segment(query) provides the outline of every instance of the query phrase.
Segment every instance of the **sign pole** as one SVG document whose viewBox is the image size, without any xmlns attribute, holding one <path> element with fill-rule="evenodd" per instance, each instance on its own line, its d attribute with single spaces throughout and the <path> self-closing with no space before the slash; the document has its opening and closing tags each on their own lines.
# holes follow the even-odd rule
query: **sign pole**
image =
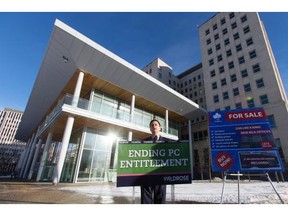
<svg viewBox="0 0 288 216">
<path fill-rule="evenodd" d="M 238 204 L 240 204 L 240 173 L 238 170 L 237 174 L 238 182 Z"/>
<path fill-rule="evenodd" d="M 265 174 L 271 185 L 275 192 L 279 198 L 282 204 L 284 204 L 284 202 L 278 193 L 273 184 L 268 173 L 266 172 Z"/>
<path fill-rule="evenodd" d="M 223 200 L 224 189 L 227 175 L 227 171 L 224 172 L 223 184 L 222 188 L 221 199 L 220 204 L 224 203 L 222 202 Z"/>
<path fill-rule="evenodd" d="M 175 204 L 175 186 L 173 183 L 171 186 L 171 198 L 172 204 Z"/>
</svg>

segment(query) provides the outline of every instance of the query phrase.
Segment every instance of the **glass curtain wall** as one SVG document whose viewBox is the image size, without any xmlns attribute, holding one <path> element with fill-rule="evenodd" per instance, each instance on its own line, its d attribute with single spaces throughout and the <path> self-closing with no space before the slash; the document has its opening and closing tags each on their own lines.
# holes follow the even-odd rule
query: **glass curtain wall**
<svg viewBox="0 0 288 216">
<path fill-rule="evenodd" d="M 130 122 L 130 105 L 127 104 L 122 101 L 118 100 L 112 96 L 102 93 L 104 92 L 95 91 L 94 94 L 92 103 L 91 107 L 91 111 L 113 118 L 122 120 Z"/>
<path fill-rule="evenodd" d="M 76 162 L 82 134 L 82 130 L 78 130 L 80 131 L 75 132 L 71 135 L 70 144 L 69 142 L 67 152 L 64 163 L 60 180 L 62 182 L 72 182 L 75 171 Z M 43 170 L 42 175 L 40 179 L 42 181 L 52 181 L 52 179 L 54 172 L 54 168 L 58 160 L 60 152 L 60 150 L 62 146 L 62 142 L 54 142 L 50 144 L 47 154 L 47 156 Z"/>
<path fill-rule="evenodd" d="M 43 181 L 51 181 L 53 176 L 54 171 L 54 167 L 56 164 L 56 163 L 62 143 L 60 142 L 54 142 L 50 144 L 49 149 L 47 153 L 47 157 L 45 163 L 40 180 Z"/>
<path fill-rule="evenodd" d="M 77 159 L 78 154 L 82 136 L 83 131 L 82 129 L 78 131 L 73 133 L 71 136 L 66 155 L 62 171 L 60 179 L 61 182 L 73 182 L 73 178 L 74 176 Z"/>
<path fill-rule="evenodd" d="M 124 102 L 112 96 L 99 91 L 95 91 L 93 96 L 93 100 L 91 103 L 91 111 L 98 113 L 102 115 L 116 119 L 122 120 L 130 123 L 130 104 Z M 133 123 L 145 127 L 149 127 L 149 123 L 151 119 L 156 118 L 161 123 L 163 131 L 166 131 L 166 126 L 164 117 L 159 116 L 147 111 L 141 107 L 135 107 L 133 119 Z M 168 132 L 171 134 L 178 136 L 179 127 L 179 123 L 173 121 L 169 121 L 169 125 Z"/>
<path fill-rule="evenodd" d="M 112 153 L 112 148 L 113 140 L 105 135 L 100 131 L 96 129 L 88 128 L 86 132 L 85 138 L 82 155 L 78 175 L 77 182 L 83 182 L 108 181 L 108 174 L 110 170 L 110 165 L 111 157 L 113 158 L 115 156 L 115 152 Z"/>
</svg>

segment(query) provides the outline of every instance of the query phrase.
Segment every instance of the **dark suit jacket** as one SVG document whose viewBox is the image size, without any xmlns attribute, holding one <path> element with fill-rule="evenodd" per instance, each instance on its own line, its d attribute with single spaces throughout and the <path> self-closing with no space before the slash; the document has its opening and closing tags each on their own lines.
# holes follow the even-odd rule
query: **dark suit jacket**
<svg viewBox="0 0 288 216">
<path fill-rule="evenodd" d="M 169 139 L 168 139 L 164 137 L 163 137 L 160 135 L 159 139 L 156 141 L 166 142 L 171 140 Z M 142 141 L 153 141 L 153 140 L 152 136 L 150 136 L 146 138 Z"/>
</svg>

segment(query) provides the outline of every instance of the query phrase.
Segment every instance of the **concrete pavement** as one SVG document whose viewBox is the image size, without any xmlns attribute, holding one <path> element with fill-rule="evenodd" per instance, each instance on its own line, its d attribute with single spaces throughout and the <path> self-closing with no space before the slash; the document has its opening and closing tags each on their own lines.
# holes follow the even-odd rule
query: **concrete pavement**
<svg viewBox="0 0 288 216">
<path fill-rule="evenodd" d="M 114 183 L 61 183 L 57 185 L 50 183 L 22 181 L 15 179 L 0 179 L 0 204 L 140 204 L 140 187 L 121 187 L 117 188 Z M 192 184 L 175 185 L 174 189 L 171 185 L 167 185 L 167 197 L 166 195 L 167 204 L 207 204 L 211 203 L 216 204 L 220 203 L 222 188 L 223 184 L 221 179 L 210 181 L 193 181 Z M 258 204 L 273 203 L 277 204 L 281 203 L 275 192 L 269 183 L 264 181 L 255 181 L 249 182 L 245 181 L 241 181 L 240 187 L 241 191 L 241 203 L 252 204 Z M 233 181 L 227 181 L 225 187 L 223 203 L 232 203 L 237 204 L 238 197 L 237 190 L 237 182 Z M 288 202 L 288 182 L 274 183 L 275 186 L 286 205 Z"/>
<path fill-rule="evenodd" d="M 139 187 L 135 187 L 135 192 L 133 198 L 133 187 L 127 187 L 119 189 L 117 195 L 117 189 L 114 183 L 78 183 L 74 184 L 68 183 L 61 183 L 57 185 L 53 185 L 52 183 L 34 182 L 28 182 L 15 180 L 5 179 L 0 179 L 0 204 L 129 204 L 140 203 Z M 101 189 L 101 193 L 90 194 L 94 192 L 89 189 L 92 187 Z M 184 201 L 182 202 L 174 202 L 177 203 L 197 203 L 192 201 Z M 171 203 L 171 201 L 167 200 L 167 204 Z"/>
</svg>

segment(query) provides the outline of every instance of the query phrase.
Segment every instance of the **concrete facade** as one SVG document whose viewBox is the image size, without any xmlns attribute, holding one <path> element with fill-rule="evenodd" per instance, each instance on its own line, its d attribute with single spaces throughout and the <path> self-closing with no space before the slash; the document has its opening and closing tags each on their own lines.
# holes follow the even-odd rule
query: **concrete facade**
<svg viewBox="0 0 288 216">
<path fill-rule="evenodd" d="M 273 133 L 277 146 L 284 151 L 282 156 L 288 161 L 288 135 L 285 131 L 287 127 L 288 116 L 287 101 L 286 95 L 272 50 L 263 24 L 258 13 L 252 13 L 236 12 L 234 13 L 218 13 L 213 17 L 199 27 L 204 81 L 205 87 L 207 110 L 211 111 L 216 110 L 259 107 L 264 107 L 272 126 Z"/>
</svg>

